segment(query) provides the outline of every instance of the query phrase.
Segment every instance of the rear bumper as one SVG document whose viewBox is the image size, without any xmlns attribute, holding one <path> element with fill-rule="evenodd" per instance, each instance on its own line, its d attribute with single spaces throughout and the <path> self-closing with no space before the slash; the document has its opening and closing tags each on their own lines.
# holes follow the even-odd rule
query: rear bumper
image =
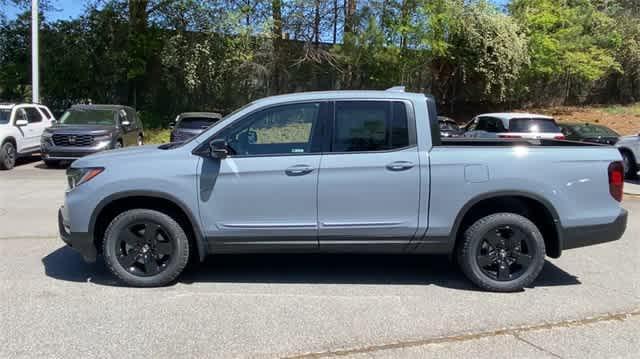
<svg viewBox="0 0 640 359">
<path fill-rule="evenodd" d="M 620 214 L 614 222 L 607 224 L 588 226 L 573 227 L 564 229 L 562 238 L 563 242 L 563 250 L 588 246 L 608 242 L 615 241 L 621 238 L 626 229 L 628 217 L 628 213 L 626 210 L 622 209 Z"/>
<path fill-rule="evenodd" d="M 64 242 L 69 246 L 80 253 L 86 262 L 95 262 L 97 257 L 97 251 L 92 236 L 88 233 L 71 232 L 68 222 L 64 217 L 64 206 L 58 210 L 58 223 L 59 233 L 62 240 Z"/>
</svg>

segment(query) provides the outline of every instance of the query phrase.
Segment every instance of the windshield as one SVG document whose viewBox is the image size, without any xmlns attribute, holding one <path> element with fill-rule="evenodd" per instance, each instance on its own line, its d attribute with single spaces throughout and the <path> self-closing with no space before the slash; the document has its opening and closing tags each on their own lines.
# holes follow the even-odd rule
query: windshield
<svg viewBox="0 0 640 359">
<path fill-rule="evenodd" d="M 441 121 L 439 122 L 440 130 L 445 131 L 458 131 L 459 129 L 459 127 L 455 124 L 451 122 L 445 121 Z"/>
<path fill-rule="evenodd" d="M 581 136 L 586 137 L 597 137 L 601 136 L 610 137 L 620 137 L 617 133 L 607 127 L 595 125 L 580 125 L 572 128 Z"/>
<path fill-rule="evenodd" d="M 537 118 L 516 118 L 510 120 L 509 124 L 509 128 L 510 132 L 524 132 L 539 133 L 543 132 L 552 133 L 557 133 L 561 132 L 561 131 L 553 119 Z"/>
<path fill-rule="evenodd" d="M 197 117 L 187 117 L 182 119 L 181 119 L 178 125 L 178 128 L 189 129 L 205 129 L 217 122 L 217 118 Z"/>
<path fill-rule="evenodd" d="M 60 120 L 60 124 L 71 125 L 115 125 L 115 110 L 105 110 L 95 109 L 85 110 L 73 109 L 64 113 Z"/>
<path fill-rule="evenodd" d="M 0 124 L 8 124 L 10 119 L 11 111 L 10 109 L 0 109 Z"/>
</svg>

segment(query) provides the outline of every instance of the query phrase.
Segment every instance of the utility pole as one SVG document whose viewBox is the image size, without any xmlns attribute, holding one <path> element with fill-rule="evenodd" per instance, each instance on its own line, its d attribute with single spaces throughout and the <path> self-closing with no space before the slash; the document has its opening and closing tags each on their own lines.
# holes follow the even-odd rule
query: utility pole
<svg viewBox="0 0 640 359">
<path fill-rule="evenodd" d="M 40 103 L 39 92 L 39 23 L 39 0 L 32 0 L 32 7 L 31 11 L 32 19 L 32 84 L 32 98 L 33 103 Z"/>
</svg>

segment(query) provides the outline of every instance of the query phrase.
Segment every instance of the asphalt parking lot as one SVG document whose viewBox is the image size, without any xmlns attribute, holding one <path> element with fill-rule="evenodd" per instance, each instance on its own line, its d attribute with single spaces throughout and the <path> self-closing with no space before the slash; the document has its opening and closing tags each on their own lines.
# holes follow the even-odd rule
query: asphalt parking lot
<svg viewBox="0 0 640 359">
<path fill-rule="evenodd" d="M 0 357 L 163 357 L 188 356 L 211 357 L 281 357 L 346 355 L 357 357 L 635 357 L 640 349 L 640 199 L 628 196 L 623 205 L 630 211 L 629 226 L 621 241 L 564 252 L 562 259 L 548 260 L 535 286 L 519 293 L 500 294 L 477 291 L 445 258 L 418 256 L 288 256 L 280 255 L 211 257 L 205 264 L 186 273 L 177 284 L 165 288 L 141 289 L 119 287 L 102 263 L 86 264 L 57 238 L 56 215 L 66 185 L 63 169 L 46 169 L 40 161 L 22 161 L 14 170 L 0 174 Z"/>
</svg>

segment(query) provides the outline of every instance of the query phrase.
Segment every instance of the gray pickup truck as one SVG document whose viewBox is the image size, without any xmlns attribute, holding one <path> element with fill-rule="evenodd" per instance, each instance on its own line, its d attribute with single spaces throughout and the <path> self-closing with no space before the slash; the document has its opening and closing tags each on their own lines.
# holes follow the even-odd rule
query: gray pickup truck
<svg viewBox="0 0 640 359">
<path fill-rule="evenodd" d="M 541 271 L 546 256 L 558 258 L 563 250 L 617 240 L 626 229 L 627 213 L 622 207 L 623 168 L 619 151 L 612 147 L 552 140 L 441 140 L 435 102 L 431 97 L 399 91 L 340 91 L 292 94 L 261 99 L 244 106 L 190 141 L 109 151 L 76 160 L 67 171 L 69 186 L 58 217 L 61 238 L 91 262 L 101 253 L 111 271 L 126 284 L 136 286 L 159 286 L 175 281 L 190 260 L 203 260 L 207 254 L 263 252 L 332 252 L 418 254 L 450 254 L 474 284 L 491 291 L 517 291 L 532 283 Z"/>
</svg>

